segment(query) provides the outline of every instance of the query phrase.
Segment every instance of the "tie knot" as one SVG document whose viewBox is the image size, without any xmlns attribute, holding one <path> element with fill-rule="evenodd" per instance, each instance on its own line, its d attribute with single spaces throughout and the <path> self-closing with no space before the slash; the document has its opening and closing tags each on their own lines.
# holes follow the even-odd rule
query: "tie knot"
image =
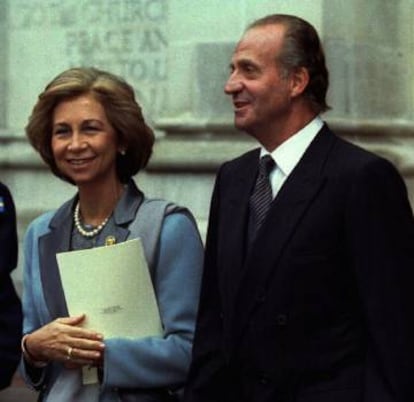
<svg viewBox="0 0 414 402">
<path fill-rule="evenodd" d="M 275 164 L 274 160 L 273 159 L 270 155 L 266 155 L 262 157 L 261 158 L 259 162 L 259 174 L 263 175 L 264 176 L 269 176 L 269 175 Z"/>
</svg>

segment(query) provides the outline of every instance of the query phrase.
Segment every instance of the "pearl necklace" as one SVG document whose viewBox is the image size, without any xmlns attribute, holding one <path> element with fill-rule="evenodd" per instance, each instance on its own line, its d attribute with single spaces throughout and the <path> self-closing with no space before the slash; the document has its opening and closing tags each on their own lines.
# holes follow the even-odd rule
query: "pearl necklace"
<svg viewBox="0 0 414 402">
<path fill-rule="evenodd" d="M 90 238 L 94 237 L 101 232 L 101 231 L 105 226 L 109 219 L 110 215 L 105 218 L 103 222 L 93 229 L 89 231 L 84 229 L 80 221 L 80 212 L 79 201 L 76 205 L 73 215 L 75 226 L 79 233 L 83 236 L 87 238 Z"/>
</svg>

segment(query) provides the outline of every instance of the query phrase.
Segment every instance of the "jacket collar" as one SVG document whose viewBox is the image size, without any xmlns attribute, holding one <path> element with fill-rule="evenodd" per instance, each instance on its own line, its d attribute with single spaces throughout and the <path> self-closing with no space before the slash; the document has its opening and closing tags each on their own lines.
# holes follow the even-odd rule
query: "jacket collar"
<svg viewBox="0 0 414 402">
<path fill-rule="evenodd" d="M 65 299 L 56 258 L 56 253 L 63 252 L 70 250 L 70 245 L 73 221 L 73 210 L 79 195 L 75 195 L 72 199 L 66 202 L 59 208 L 50 222 L 49 227 L 50 231 L 39 239 L 39 267 L 45 300 L 50 312 L 52 319 L 69 315 Z M 135 217 L 137 210 L 143 199 L 143 194 L 137 187 L 132 179 L 126 186 L 125 190 L 114 211 L 115 232 L 114 234 L 118 242 L 125 241 L 129 234 L 128 227 Z"/>
</svg>

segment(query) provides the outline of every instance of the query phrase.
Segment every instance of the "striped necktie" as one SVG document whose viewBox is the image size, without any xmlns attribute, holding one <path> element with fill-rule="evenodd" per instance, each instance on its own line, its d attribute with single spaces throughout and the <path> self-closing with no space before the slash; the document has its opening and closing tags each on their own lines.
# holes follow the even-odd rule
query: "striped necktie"
<svg viewBox="0 0 414 402">
<path fill-rule="evenodd" d="M 268 212 L 273 198 L 272 195 L 272 190 L 269 179 L 269 174 L 275 165 L 274 161 L 270 155 L 265 155 L 260 159 L 259 166 L 259 170 L 254 189 L 249 200 L 249 209 L 250 213 L 249 224 L 249 237 L 250 243 L 253 241 Z"/>
</svg>

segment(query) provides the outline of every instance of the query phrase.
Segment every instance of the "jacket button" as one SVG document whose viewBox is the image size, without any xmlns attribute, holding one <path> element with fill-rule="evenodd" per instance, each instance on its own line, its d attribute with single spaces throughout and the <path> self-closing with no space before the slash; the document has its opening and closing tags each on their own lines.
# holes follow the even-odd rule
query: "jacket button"
<svg viewBox="0 0 414 402">
<path fill-rule="evenodd" d="M 287 316 L 284 314 L 278 314 L 276 318 L 276 322 L 278 326 L 286 326 L 287 324 Z"/>
<path fill-rule="evenodd" d="M 262 385 L 268 385 L 269 383 L 269 379 L 265 376 L 261 376 L 259 379 L 259 383 Z"/>
</svg>

